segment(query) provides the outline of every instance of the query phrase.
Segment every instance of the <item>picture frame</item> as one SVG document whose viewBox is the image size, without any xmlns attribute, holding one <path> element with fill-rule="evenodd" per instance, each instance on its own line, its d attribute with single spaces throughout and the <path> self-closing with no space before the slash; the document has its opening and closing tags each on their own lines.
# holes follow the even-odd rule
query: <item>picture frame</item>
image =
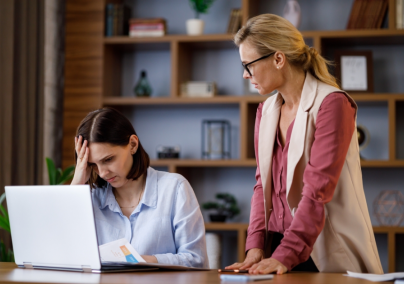
<svg viewBox="0 0 404 284">
<path fill-rule="evenodd" d="M 337 82 L 340 86 L 342 90 L 352 93 L 374 93 L 373 78 L 373 66 L 372 51 L 338 50 L 335 53 L 335 75 Z"/>
</svg>

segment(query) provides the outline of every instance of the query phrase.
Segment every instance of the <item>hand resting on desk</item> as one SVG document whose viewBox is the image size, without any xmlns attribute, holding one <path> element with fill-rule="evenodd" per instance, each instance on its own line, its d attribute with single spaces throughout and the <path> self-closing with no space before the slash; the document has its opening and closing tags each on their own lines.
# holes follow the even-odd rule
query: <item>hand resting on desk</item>
<svg viewBox="0 0 404 284">
<path fill-rule="evenodd" d="M 278 274 L 282 274 L 287 272 L 287 268 L 283 264 L 277 260 L 273 258 L 264 259 L 264 252 L 260 249 L 255 248 L 248 251 L 245 261 L 242 263 L 236 263 L 230 266 L 226 267 L 226 269 L 248 269 L 250 274 L 267 274 L 275 272 Z"/>
</svg>

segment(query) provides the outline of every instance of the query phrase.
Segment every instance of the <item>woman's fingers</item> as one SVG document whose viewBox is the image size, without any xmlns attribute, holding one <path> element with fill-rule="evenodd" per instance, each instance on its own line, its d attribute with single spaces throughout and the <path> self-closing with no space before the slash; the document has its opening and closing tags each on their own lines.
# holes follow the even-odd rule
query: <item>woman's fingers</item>
<svg viewBox="0 0 404 284">
<path fill-rule="evenodd" d="M 82 145 L 82 136 L 78 136 L 80 137 L 75 137 L 75 148 L 77 155 L 79 155 Z"/>
<path fill-rule="evenodd" d="M 229 266 L 225 267 L 225 269 L 240 269 L 241 266 L 242 268 L 243 263 L 235 263 Z"/>
<path fill-rule="evenodd" d="M 79 161 L 82 162 L 83 159 L 87 148 L 87 141 L 86 139 L 83 143 L 79 153 L 78 154 Z"/>
</svg>

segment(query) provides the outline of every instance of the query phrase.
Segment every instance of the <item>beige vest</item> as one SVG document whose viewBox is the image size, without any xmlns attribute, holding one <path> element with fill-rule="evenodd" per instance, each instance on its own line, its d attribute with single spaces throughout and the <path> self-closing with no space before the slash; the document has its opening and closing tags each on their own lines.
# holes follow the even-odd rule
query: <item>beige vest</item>
<svg viewBox="0 0 404 284">
<path fill-rule="evenodd" d="M 346 271 L 376 273 L 383 273 L 365 198 L 363 187 L 357 135 L 355 130 L 353 134 L 344 165 L 331 202 L 325 204 L 325 226 L 315 242 L 311 257 L 320 272 L 337 272 L 342 273 Z M 288 205 L 293 217 L 297 209 L 302 196 L 303 182 L 303 175 L 306 166 L 310 159 L 310 153 L 314 138 L 316 119 L 319 109 L 325 97 L 334 92 L 343 92 L 356 108 L 356 104 L 348 94 L 336 88 L 318 81 L 308 71 L 304 84 L 299 108 L 297 112 L 293 129 L 290 140 L 288 155 L 286 192 Z M 272 210 L 272 178 L 271 169 L 274 143 L 280 115 L 280 111 L 283 100 L 280 93 L 269 98 L 264 102 L 259 132 L 258 156 L 261 176 L 264 193 L 265 219 L 266 227 Z"/>
</svg>

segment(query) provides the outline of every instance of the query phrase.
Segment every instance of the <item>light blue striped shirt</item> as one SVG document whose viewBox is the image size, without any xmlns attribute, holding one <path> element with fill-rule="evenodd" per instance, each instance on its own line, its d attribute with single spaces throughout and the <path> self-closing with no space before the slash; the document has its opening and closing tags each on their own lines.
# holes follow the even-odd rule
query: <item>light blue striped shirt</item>
<svg viewBox="0 0 404 284">
<path fill-rule="evenodd" d="M 127 239 L 140 255 L 154 255 L 160 263 L 192 267 L 209 268 L 206 246 L 204 222 L 198 202 L 192 188 L 186 179 L 180 175 L 155 170 L 149 166 L 147 173 L 145 191 L 139 204 L 132 213 L 129 219 L 123 215 L 114 195 L 110 183 L 104 188 L 97 188 L 92 191 L 93 204 L 98 241 L 99 245 L 123 238 Z"/>
</svg>

